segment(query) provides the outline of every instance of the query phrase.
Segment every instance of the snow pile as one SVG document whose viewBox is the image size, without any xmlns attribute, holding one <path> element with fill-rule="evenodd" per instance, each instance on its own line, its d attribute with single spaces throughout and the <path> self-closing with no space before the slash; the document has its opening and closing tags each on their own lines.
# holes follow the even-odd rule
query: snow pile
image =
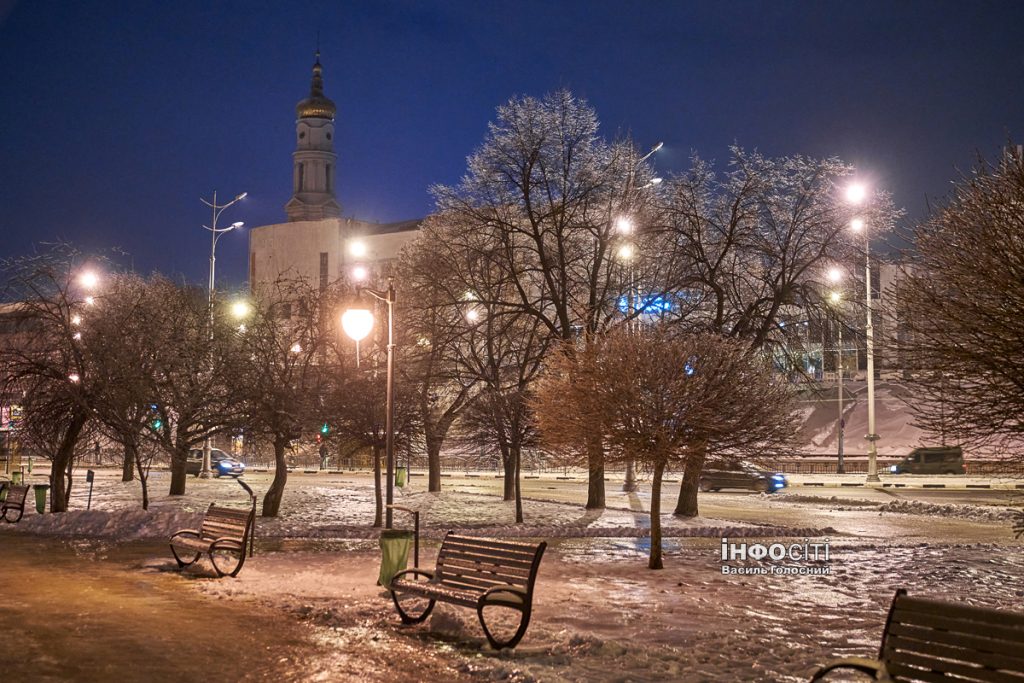
<svg viewBox="0 0 1024 683">
<path fill-rule="evenodd" d="M 931 515 L 949 518 L 959 518 L 975 521 L 1010 522 L 1015 520 L 1020 513 L 1012 508 L 1000 507 L 985 507 L 970 505 L 946 504 L 938 504 L 915 500 L 894 500 L 877 508 L 882 512 L 912 514 Z"/>
<path fill-rule="evenodd" d="M 168 538 L 177 530 L 199 527 L 201 514 L 178 509 L 165 509 L 157 511 L 146 511 L 139 509 L 122 509 L 113 511 L 93 510 L 26 516 L 15 528 L 19 531 L 63 538 L 83 537 L 90 538 L 114 538 L 125 541 L 149 538 Z"/>
<path fill-rule="evenodd" d="M 883 513 L 911 514 L 961 519 L 979 522 L 1011 523 L 1017 520 L 1023 512 L 1018 508 L 1000 506 L 985 506 L 965 504 L 940 504 L 917 500 L 904 499 L 894 500 L 884 503 L 862 499 L 850 499 L 833 496 L 827 498 L 796 494 L 776 494 L 775 500 L 787 503 L 801 503 L 817 505 L 828 504 L 831 511 L 849 511 L 874 510 Z"/>
</svg>

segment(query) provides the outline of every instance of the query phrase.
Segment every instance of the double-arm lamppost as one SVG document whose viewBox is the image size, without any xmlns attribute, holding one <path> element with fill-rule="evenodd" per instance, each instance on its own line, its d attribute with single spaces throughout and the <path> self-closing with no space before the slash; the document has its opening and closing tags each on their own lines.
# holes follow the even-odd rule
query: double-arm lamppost
<svg viewBox="0 0 1024 683">
<path fill-rule="evenodd" d="M 850 224 L 852 230 L 864 233 L 864 253 L 865 257 L 866 317 L 865 335 L 866 345 L 868 406 L 868 433 L 865 437 L 868 441 L 868 468 L 866 481 L 870 483 L 880 482 L 877 470 L 877 453 L 876 442 L 879 438 L 875 431 L 874 371 L 872 302 L 870 256 L 870 236 L 864 220 L 860 218 L 854 218 Z M 854 205 L 862 204 L 867 195 L 867 190 L 863 185 L 855 184 L 847 188 L 847 200 Z"/>
<path fill-rule="evenodd" d="M 247 196 L 247 192 L 243 192 L 227 203 L 222 205 L 217 204 L 217 193 L 215 189 L 211 202 L 201 197 L 202 202 L 212 209 L 212 220 L 210 226 L 202 226 L 211 233 L 211 250 L 209 263 L 208 306 L 210 322 L 210 333 L 211 340 L 213 335 L 213 301 L 215 286 L 215 251 L 217 242 L 223 234 L 242 227 L 245 223 L 238 221 L 225 228 L 218 228 L 217 224 L 220 214 L 226 209 Z M 199 477 L 208 478 L 212 477 L 211 468 L 211 445 L 210 438 L 204 440 L 202 465 Z"/>
<path fill-rule="evenodd" d="M 381 291 L 364 287 L 357 288 L 357 293 L 364 292 L 387 304 L 388 316 L 387 368 L 386 381 L 386 507 L 385 528 L 392 528 L 394 488 L 394 472 L 395 468 L 394 449 L 394 366 L 395 351 L 394 330 L 394 307 L 396 296 L 393 278 L 389 278 L 387 290 Z M 373 324 L 373 315 L 368 309 L 353 307 L 345 311 L 341 318 L 342 327 L 348 336 L 357 342 L 368 336 Z"/>
</svg>

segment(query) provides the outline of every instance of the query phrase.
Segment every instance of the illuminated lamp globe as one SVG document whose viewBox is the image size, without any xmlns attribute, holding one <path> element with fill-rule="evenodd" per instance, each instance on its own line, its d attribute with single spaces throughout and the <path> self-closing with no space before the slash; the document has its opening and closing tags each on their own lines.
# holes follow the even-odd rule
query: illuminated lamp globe
<svg viewBox="0 0 1024 683">
<path fill-rule="evenodd" d="M 347 309 L 341 317 L 342 326 L 347 336 L 356 341 L 364 339 L 371 332 L 374 322 L 373 315 L 368 309 Z"/>
<path fill-rule="evenodd" d="M 234 317 L 238 319 L 248 316 L 250 312 L 250 307 L 248 303 L 244 301 L 235 301 L 231 307 L 231 312 Z"/>
<path fill-rule="evenodd" d="M 846 190 L 846 197 L 847 201 L 853 204 L 859 204 L 864 201 L 867 195 L 866 187 L 861 184 L 857 183 L 849 186 Z"/>
</svg>

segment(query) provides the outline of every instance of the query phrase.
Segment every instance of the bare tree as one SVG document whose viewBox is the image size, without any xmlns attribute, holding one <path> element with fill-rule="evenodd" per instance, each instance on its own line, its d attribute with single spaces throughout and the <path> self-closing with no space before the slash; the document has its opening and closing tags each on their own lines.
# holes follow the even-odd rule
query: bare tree
<svg viewBox="0 0 1024 683">
<path fill-rule="evenodd" d="M 152 369 L 142 390 L 150 399 L 159 426 L 144 433 L 170 455 L 171 465 L 170 495 L 185 494 L 187 460 L 190 452 L 208 438 L 229 430 L 241 421 L 244 407 L 232 391 L 233 382 L 242 370 L 240 366 L 243 360 L 237 352 L 236 328 L 228 312 L 216 300 L 212 315 L 204 292 L 178 285 L 162 277 L 154 277 L 148 282 L 146 304 L 138 309 L 137 321 L 153 345 L 150 360 Z"/>
<path fill-rule="evenodd" d="M 626 216 L 651 228 L 650 235 L 660 234 L 651 171 L 629 141 L 610 144 L 599 137 L 597 115 L 587 103 L 562 90 L 538 99 L 530 97 L 514 98 L 500 108 L 482 146 L 469 159 L 468 172 L 459 186 L 433 188 L 445 221 L 461 226 L 470 255 L 481 248 L 491 255 L 513 287 L 494 300 L 479 299 L 492 313 L 515 312 L 535 317 L 552 339 L 569 340 L 579 335 L 596 335 L 623 318 L 618 304 L 623 294 L 622 272 L 616 258 L 622 237 L 616 226 Z M 593 441 L 587 459 L 589 470 L 588 508 L 604 508 L 604 468 L 601 444 Z M 675 272 L 671 249 L 660 249 L 660 258 L 637 263 L 653 270 L 637 278 L 669 289 L 671 274 Z"/>
<path fill-rule="evenodd" d="M 934 434 L 951 435 L 958 443 L 995 444 L 1024 435 L 1024 225 L 1024 159 L 1018 154 L 1009 154 L 996 164 L 980 163 L 971 176 L 961 179 L 944 208 L 914 229 L 914 249 L 895 290 L 900 324 L 900 342 L 916 388 L 913 407 L 917 424 Z"/>
<path fill-rule="evenodd" d="M 829 267 L 844 263 L 852 273 L 862 250 L 863 237 L 850 230 L 850 221 L 855 215 L 867 219 L 875 236 L 888 232 L 899 215 L 887 194 L 877 191 L 866 206 L 852 207 L 843 200 L 844 185 L 853 174 L 853 168 L 834 158 L 818 160 L 800 156 L 769 158 L 733 147 L 729 171 L 720 174 L 699 157 L 694 157 L 691 171 L 668 182 L 669 204 L 666 217 L 676 240 L 686 305 L 671 320 L 687 329 L 704 330 L 746 342 L 751 352 L 764 351 L 789 368 L 803 365 L 794 360 L 806 351 L 807 334 L 804 322 L 824 312 L 825 277 Z M 686 463 L 675 514 L 692 515 L 697 511 L 697 482 L 704 457 L 697 452 Z"/>
<path fill-rule="evenodd" d="M 3 384 L 3 394 L 20 395 L 23 408 L 23 420 L 20 426 L 24 438 L 34 441 L 51 460 L 51 512 L 66 511 L 70 492 L 70 478 L 74 458 L 91 415 L 93 374 L 88 362 L 88 354 L 81 340 L 81 330 L 86 314 L 88 294 L 77 279 L 87 261 L 80 253 L 64 245 L 58 245 L 41 254 L 5 262 L 3 266 L 5 279 L 4 300 L 14 301 L 23 322 L 20 333 L 5 339 L 0 354 L 0 380 Z"/>
<path fill-rule="evenodd" d="M 452 426 L 478 390 L 475 377 L 465 372 L 458 362 L 458 351 L 465 333 L 465 322 L 457 305 L 453 305 L 459 298 L 456 273 L 445 244 L 439 239 L 441 231 L 435 218 L 429 218 L 417 239 L 403 250 L 396 280 L 399 285 L 398 299 L 401 304 L 402 325 L 399 329 L 404 354 L 401 372 L 406 385 L 414 395 L 418 421 L 422 428 L 428 463 L 428 491 L 441 491 L 441 450 Z"/>
<path fill-rule="evenodd" d="M 735 457 L 768 444 L 786 443 L 795 432 L 790 386 L 775 377 L 769 364 L 750 352 L 746 342 L 726 339 L 714 334 L 675 334 L 663 327 L 648 327 L 635 331 L 617 329 L 578 349 L 564 348 L 552 356 L 547 369 L 536 390 L 535 406 L 543 441 L 553 448 L 579 448 L 595 432 L 603 435 L 611 462 L 633 460 L 652 471 L 650 569 L 663 568 L 661 540 L 661 483 L 667 466 L 687 460 L 696 452 L 730 453 Z"/>
<path fill-rule="evenodd" d="M 234 337 L 238 346 L 240 372 L 234 377 L 231 388 L 244 407 L 243 424 L 254 437 L 266 438 L 274 446 L 275 478 L 264 497 L 262 512 L 263 517 L 276 517 L 279 513 L 287 478 L 286 450 L 292 441 L 313 433 L 318 416 L 317 405 L 326 355 L 325 338 L 327 331 L 325 317 L 333 314 L 322 295 L 302 281 L 280 280 L 262 289 L 249 307 L 243 305 Z"/>
<path fill-rule="evenodd" d="M 153 340 L 144 322 L 149 318 L 144 309 L 155 302 L 145 279 L 129 274 L 117 274 L 104 277 L 102 294 L 96 297 L 88 313 L 81 337 L 88 354 L 94 388 L 91 406 L 104 434 L 122 448 L 127 476 L 123 476 L 123 481 L 130 481 L 133 469 L 137 471 L 141 487 L 143 509 L 149 508 L 148 476 L 150 464 L 158 449 L 145 447 L 147 431 L 161 426 L 148 391 L 154 368 Z"/>
</svg>

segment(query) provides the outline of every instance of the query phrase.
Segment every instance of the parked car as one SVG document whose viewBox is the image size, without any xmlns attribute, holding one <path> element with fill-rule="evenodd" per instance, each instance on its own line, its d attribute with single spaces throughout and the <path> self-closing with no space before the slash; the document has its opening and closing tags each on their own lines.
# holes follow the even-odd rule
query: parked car
<svg viewBox="0 0 1024 683">
<path fill-rule="evenodd" d="M 778 491 L 787 486 L 788 482 L 783 474 L 763 469 L 749 462 L 743 461 L 721 461 L 707 464 L 699 477 L 698 484 L 701 491 L 715 491 L 726 488 L 743 489 L 769 493 Z"/>
<path fill-rule="evenodd" d="M 245 473 L 245 465 L 220 449 L 212 448 L 211 453 L 211 470 L 215 478 L 224 475 L 239 477 Z M 203 449 L 192 449 L 186 464 L 186 473 L 198 476 L 202 470 Z"/>
<path fill-rule="evenodd" d="M 965 469 L 962 448 L 958 446 L 924 447 L 914 449 L 909 456 L 899 463 L 890 467 L 890 473 L 895 474 L 932 474 L 936 475 L 951 474 L 965 474 Z"/>
</svg>

